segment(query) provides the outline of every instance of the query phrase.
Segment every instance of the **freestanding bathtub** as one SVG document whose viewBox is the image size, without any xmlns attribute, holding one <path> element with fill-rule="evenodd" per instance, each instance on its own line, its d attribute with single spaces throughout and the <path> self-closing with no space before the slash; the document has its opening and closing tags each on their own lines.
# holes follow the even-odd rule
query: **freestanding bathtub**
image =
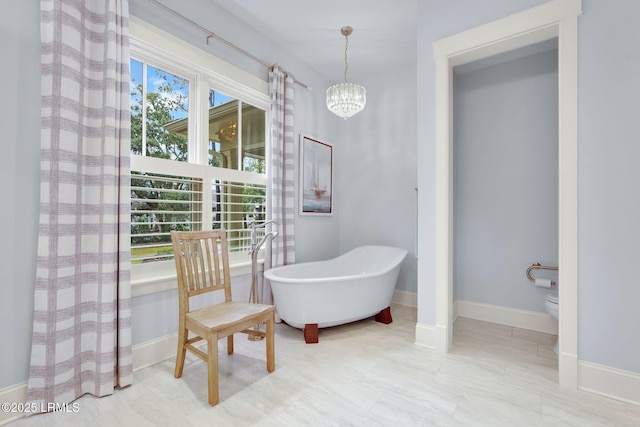
<svg viewBox="0 0 640 427">
<path fill-rule="evenodd" d="M 328 327 L 356 321 L 376 315 L 376 320 L 391 324 L 390 303 L 393 295 L 401 264 L 407 253 L 406 249 L 383 246 L 363 246 L 354 249 L 336 258 L 325 261 L 303 263 L 273 268 L 263 273 L 266 279 L 270 280 L 276 309 L 281 319 L 291 326 L 303 329 L 306 343 L 318 343 L 318 328 Z"/>
</svg>

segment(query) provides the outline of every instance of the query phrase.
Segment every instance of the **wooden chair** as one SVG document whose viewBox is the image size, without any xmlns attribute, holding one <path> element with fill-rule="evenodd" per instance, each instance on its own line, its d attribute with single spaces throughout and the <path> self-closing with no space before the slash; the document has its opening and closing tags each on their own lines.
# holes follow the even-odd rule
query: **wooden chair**
<svg viewBox="0 0 640 427">
<path fill-rule="evenodd" d="M 274 306 L 269 305 L 234 302 L 232 298 L 226 234 L 226 230 L 213 230 L 215 231 L 171 232 L 177 272 L 179 301 L 179 333 L 174 377 L 181 378 L 187 349 L 205 361 L 208 366 L 208 393 L 210 405 L 215 405 L 219 402 L 218 379 L 218 340 L 227 336 L 227 353 L 233 355 L 233 333 L 242 333 L 266 337 L 266 363 L 268 372 L 273 372 L 275 368 L 274 343 Z M 191 297 L 205 293 L 224 290 L 224 302 L 191 311 L 189 301 Z M 207 354 L 193 345 L 200 340 L 207 340 Z M 249 328 L 266 322 L 266 332 Z M 195 336 L 189 339 L 189 331 Z"/>
</svg>

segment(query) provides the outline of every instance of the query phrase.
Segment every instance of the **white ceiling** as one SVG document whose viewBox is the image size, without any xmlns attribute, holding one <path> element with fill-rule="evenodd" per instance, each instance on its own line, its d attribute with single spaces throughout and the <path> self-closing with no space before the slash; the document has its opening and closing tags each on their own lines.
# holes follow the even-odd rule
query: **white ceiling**
<svg viewBox="0 0 640 427">
<path fill-rule="evenodd" d="M 341 27 L 349 25 L 355 30 L 349 38 L 348 59 L 349 66 L 348 80 L 357 83 L 362 76 L 382 70 L 391 70 L 396 67 L 415 63 L 418 0 L 226 0 L 213 0 L 218 4 L 260 32 L 287 51 L 304 61 L 332 81 L 343 81 L 345 37 L 339 32 Z"/>
</svg>

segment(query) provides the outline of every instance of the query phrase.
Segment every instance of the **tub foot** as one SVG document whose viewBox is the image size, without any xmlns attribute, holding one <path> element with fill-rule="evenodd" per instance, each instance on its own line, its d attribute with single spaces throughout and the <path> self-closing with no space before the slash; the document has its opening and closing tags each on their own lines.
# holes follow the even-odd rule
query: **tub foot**
<svg viewBox="0 0 640 427">
<path fill-rule="evenodd" d="M 318 343 L 318 324 L 305 324 L 305 326 L 303 330 L 306 344 L 309 344 Z"/>
<path fill-rule="evenodd" d="M 387 307 L 379 312 L 379 313 L 375 315 L 375 319 L 376 321 L 381 323 L 388 324 L 392 323 L 393 319 L 392 321 L 391 311 L 390 307 Z"/>
</svg>

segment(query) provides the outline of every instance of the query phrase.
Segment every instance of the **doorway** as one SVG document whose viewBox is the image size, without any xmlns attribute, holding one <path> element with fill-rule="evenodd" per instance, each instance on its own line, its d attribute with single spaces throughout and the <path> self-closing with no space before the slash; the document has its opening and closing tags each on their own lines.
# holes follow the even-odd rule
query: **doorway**
<svg viewBox="0 0 640 427">
<path fill-rule="evenodd" d="M 461 325 L 474 326 L 473 322 L 456 320 L 457 316 L 557 336 L 559 322 L 548 314 L 546 297 L 557 295 L 557 287 L 545 288 L 541 281 L 536 287 L 526 276 L 527 268 L 535 262 L 548 266 L 558 266 L 558 60 L 557 38 L 454 68 L 453 113 L 453 178 L 454 252 L 453 271 L 454 343 L 458 332 L 465 330 Z M 556 342 L 550 337 L 522 333 L 522 337 L 537 337 L 535 357 L 558 360 L 550 347 Z M 534 276 L 539 279 L 557 280 L 557 272 L 535 270 Z"/>
<path fill-rule="evenodd" d="M 559 266 L 559 330 L 559 380 L 562 385 L 577 388 L 578 381 L 577 336 L 577 53 L 577 19 L 581 12 L 581 2 L 572 0 L 550 2 L 506 18 L 434 42 L 433 47 L 436 64 L 436 233 L 436 314 L 435 343 L 438 350 L 447 352 L 452 342 L 453 326 L 453 235 L 452 134 L 453 112 L 452 107 L 453 67 L 555 38 L 558 38 L 559 60 L 558 68 L 559 180 L 558 190 Z"/>
</svg>

